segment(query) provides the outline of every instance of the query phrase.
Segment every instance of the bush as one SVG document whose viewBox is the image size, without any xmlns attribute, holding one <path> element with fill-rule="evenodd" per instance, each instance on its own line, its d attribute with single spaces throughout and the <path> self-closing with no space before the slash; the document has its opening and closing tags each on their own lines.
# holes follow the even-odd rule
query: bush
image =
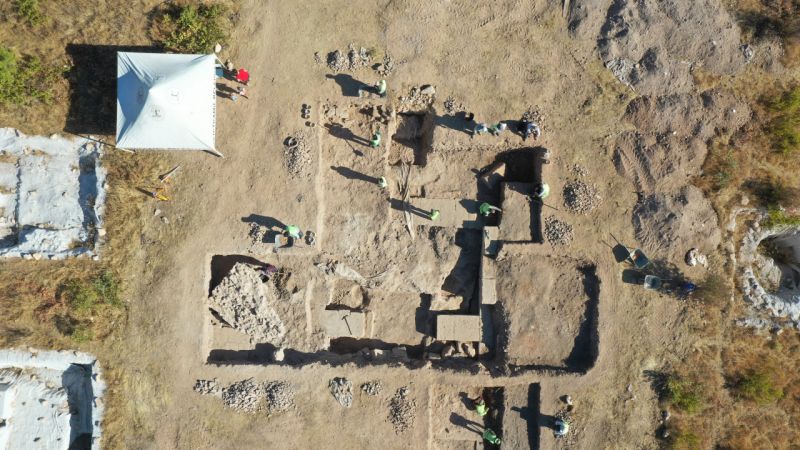
<svg viewBox="0 0 800 450">
<path fill-rule="evenodd" d="M 769 103 L 768 107 L 773 116 L 768 127 L 768 132 L 772 141 L 774 149 L 780 153 L 787 156 L 792 154 L 800 148 L 800 85 L 791 90 L 784 93 L 780 98 Z"/>
<path fill-rule="evenodd" d="M 677 450 L 697 450 L 702 448 L 700 439 L 698 435 L 690 431 L 680 431 L 675 433 L 674 437 L 670 443 L 670 448 Z"/>
<path fill-rule="evenodd" d="M 800 216 L 795 216 L 787 214 L 785 210 L 775 207 L 768 208 L 769 209 L 767 218 L 762 221 L 762 226 L 766 228 L 784 227 L 791 226 L 800 226 Z"/>
<path fill-rule="evenodd" d="M 783 391 L 773 385 L 772 379 L 765 371 L 755 371 L 744 377 L 740 380 L 736 386 L 736 392 L 741 397 L 755 402 L 760 405 L 765 405 L 783 398 Z"/>
<path fill-rule="evenodd" d="M 674 375 L 669 377 L 666 384 L 666 395 L 668 400 L 676 407 L 688 413 L 692 414 L 701 410 L 703 405 L 702 393 L 703 387 L 700 383 L 687 380 Z"/>
<path fill-rule="evenodd" d="M 166 35 L 162 43 L 168 50 L 183 53 L 200 53 L 207 54 L 212 52 L 216 43 L 223 44 L 227 40 L 231 26 L 230 21 L 226 16 L 227 8 L 218 4 L 196 6 L 190 5 L 182 7 L 173 6 L 163 15 L 161 24 L 162 34 Z"/>
<path fill-rule="evenodd" d="M 106 305 L 114 307 L 121 306 L 119 286 L 116 280 L 110 272 L 103 272 L 95 278 L 90 280 L 71 280 L 66 283 L 63 290 L 63 294 L 68 304 L 75 314 L 79 316 L 85 316 L 94 312 L 99 308 Z"/>
<path fill-rule="evenodd" d="M 38 58 L 30 57 L 19 59 L 15 53 L 7 48 L 0 46 L 0 104 L 8 104 L 23 105 L 38 101 L 48 103 L 52 102 L 52 88 L 59 76 L 59 72 L 54 68 L 43 65 Z"/>
<path fill-rule="evenodd" d="M 39 8 L 38 0 L 15 0 L 15 7 L 16 7 L 18 16 L 32 26 L 40 25 L 44 21 L 44 17 Z"/>
</svg>

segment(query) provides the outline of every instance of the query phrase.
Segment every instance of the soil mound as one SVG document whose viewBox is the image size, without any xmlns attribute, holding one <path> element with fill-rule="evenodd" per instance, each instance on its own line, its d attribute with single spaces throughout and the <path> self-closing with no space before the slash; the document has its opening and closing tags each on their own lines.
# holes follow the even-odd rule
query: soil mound
<svg viewBox="0 0 800 450">
<path fill-rule="evenodd" d="M 740 30 L 735 21 L 718 0 L 616 0 L 609 7 L 598 41 L 598 50 L 605 65 L 623 83 L 632 87 L 642 94 L 682 93 L 691 91 L 694 85 L 692 71 L 699 68 L 718 74 L 732 75 L 739 71 L 747 61 L 741 46 Z"/>
<path fill-rule="evenodd" d="M 688 248 L 696 247 L 704 253 L 712 252 L 721 242 L 721 235 L 716 215 L 710 203 L 698 188 L 691 186 L 685 186 L 674 194 L 652 194 L 642 199 L 634 208 L 633 221 L 636 237 L 650 253 L 660 252 L 667 253 L 673 261 L 682 260 Z"/>
</svg>

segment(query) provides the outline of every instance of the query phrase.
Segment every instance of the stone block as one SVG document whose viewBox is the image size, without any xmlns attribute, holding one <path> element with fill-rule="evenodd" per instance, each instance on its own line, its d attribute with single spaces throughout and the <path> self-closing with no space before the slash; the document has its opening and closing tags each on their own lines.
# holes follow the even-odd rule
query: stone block
<svg viewBox="0 0 800 450">
<path fill-rule="evenodd" d="M 437 340 L 444 341 L 476 342 L 481 340 L 482 333 L 480 316 L 476 315 L 451 315 L 439 314 L 437 318 L 436 336 Z"/>
<path fill-rule="evenodd" d="M 362 338 L 365 334 L 365 314 L 361 312 L 356 312 L 348 310 L 323 310 L 321 313 L 321 324 L 327 337 L 333 338 L 342 337 Z"/>
</svg>

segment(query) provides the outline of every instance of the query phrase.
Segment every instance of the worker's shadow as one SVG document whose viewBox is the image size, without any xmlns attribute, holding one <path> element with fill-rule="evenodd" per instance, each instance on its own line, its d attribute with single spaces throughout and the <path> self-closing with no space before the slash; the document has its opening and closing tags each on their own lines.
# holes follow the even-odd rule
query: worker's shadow
<svg viewBox="0 0 800 450">
<path fill-rule="evenodd" d="M 353 180 L 358 180 L 367 182 L 377 184 L 379 178 L 372 177 L 367 175 L 360 172 L 355 171 L 349 168 L 341 166 L 331 166 L 331 169 L 335 171 L 344 177 Z"/>
<path fill-rule="evenodd" d="M 451 115 L 440 115 L 435 118 L 435 124 L 444 128 L 463 132 L 466 134 L 471 135 L 474 127 L 474 122 L 468 121 L 466 117 L 467 113 L 462 111 Z"/>
<path fill-rule="evenodd" d="M 350 74 L 337 74 L 335 75 L 329 74 L 325 77 L 333 80 L 341 87 L 342 95 L 346 97 L 359 97 L 362 90 L 364 91 L 373 92 L 374 88 L 371 86 L 355 79 Z"/>
<path fill-rule="evenodd" d="M 453 412 L 450 416 L 450 422 L 455 425 L 466 429 L 480 435 L 482 434 L 484 429 L 483 425 L 465 418 L 457 413 Z"/>
<path fill-rule="evenodd" d="M 340 139 L 353 142 L 362 145 L 369 146 L 370 143 L 368 139 L 355 135 L 351 130 L 339 124 L 326 124 L 325 126 L 328 130 L 331 135 Z"/>
<path fill-rule="evenodd" d="M 252 214 L 241 218 L 242 222 L 254 224 L 268 229 L 268 232 L 264 236 L 264 242 L 272 242 L 274 239 L 276 234 L 280 234 L 282 230 L 286 228 L 286 225 L 282 222 L 272 217 L 255 214 Z"/>
<path fill-rule="evenodd" d="M 237 90 L 228 85 L 221 83 L 216 83 L 216 93 L 217 97 L 224 98 L 230 98 L 231 94 L 236 94 Z"/>
<path fill-rule="evenodd" d="M 389 199 L 391 208 L 400 211 L 404 211 L 406 203 L 408 206 L 408 211 L 412 214 L 426 219 L 430 219 L 430 211 L 422 209 L 413 205 L 410 203 L 403 202 L 401 199 L 396 199 L 392 198 Z"/>
</svg>

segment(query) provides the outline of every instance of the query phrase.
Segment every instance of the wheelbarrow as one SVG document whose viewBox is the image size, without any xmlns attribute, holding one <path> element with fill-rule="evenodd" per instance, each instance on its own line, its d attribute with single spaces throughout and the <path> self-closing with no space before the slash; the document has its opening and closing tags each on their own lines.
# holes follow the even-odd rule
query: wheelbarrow
<svg viewBox="0 0 800 450">
<path fill-rule="evenodd" d="M 641 249 L 638 248 L 634 249 L 626 247 L 628 254 L 626 260 L 630 263 L 637 269 L 643 269 L 649 265 L 650 261 Z"/>
</svg>

